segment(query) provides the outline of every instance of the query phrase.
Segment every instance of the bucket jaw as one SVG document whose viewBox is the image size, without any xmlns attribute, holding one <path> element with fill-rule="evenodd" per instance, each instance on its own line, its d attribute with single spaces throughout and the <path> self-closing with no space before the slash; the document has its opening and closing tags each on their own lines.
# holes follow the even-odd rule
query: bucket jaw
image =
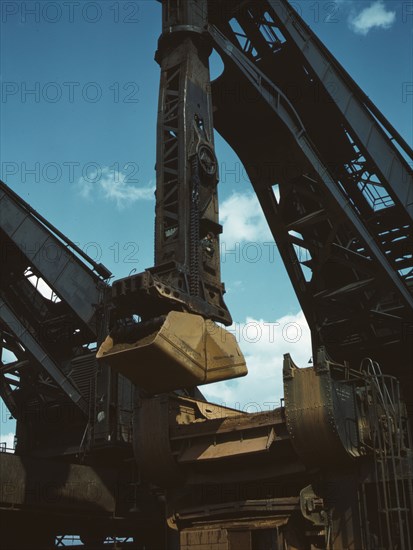
<svg viewBox="0 0 413 550">
<path fill-rule="evenodd" d="M 244 357 L 236 341 L 234 335 L 212 321 L 194 314 L 172 311 L 166 317 L 162 324 L 150 334 L 140 338 L 133 343 L 121 343 L 108 336 L 98 350 L 97 359 L 104 362 L 129 379 L 136 385 L 153 394 L 161 393 L 234 378 L 246 375 L 247 369 Z"/>
</svg>

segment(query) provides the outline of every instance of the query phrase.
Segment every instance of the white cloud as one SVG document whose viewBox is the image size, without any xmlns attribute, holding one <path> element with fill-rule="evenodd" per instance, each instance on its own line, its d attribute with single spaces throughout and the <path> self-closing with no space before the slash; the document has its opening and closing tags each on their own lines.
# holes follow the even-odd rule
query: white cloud
<svg viewBox="0 0 413 550">
<path fill-rule="evenodd" d="M 396 19 L 396 12 L 394 11 L 387 10 L 383 0 L 377 0 L 357 14 L 354 11 L 349 18 L 349 26 L 354 32 L 365 36 L 371 29 L 376 28 L 388 29 L 392 26 Z"/>
<path fill-rule="evenodd" d="M 115 202 L 118 208 L 122 208 L 131 203 L 141 200 L 154 200 L 154 196 L 155 186 L 151 183 L 146 186 L 135 185 L 128 181 L 128 177 L 124 172 L 111 169 L 108 167 L 103 167 L 90 172 L 87 176 L 81 177 L 78 182 L 79 192 L 82 197 L 93 199 L 102 198 L 105 200 Z"/>
<path fill-rule="evenodd" d="M 6 444 L 6 448 L 9 449 L 7 450 L 14 449 L 14 438 L 15 434 L 11 432 L 10 433 L 4 434 L 0 434 L 0 442 L 2 445 Z"/>
<path fill-rule="evenodd" d="M 231 285 L 226 287 L 226 291 L 228 292 L 233 291 L 238 293 L 240 292 L 244 292 L 245 290 L 245 286 L 243 281 L 241 280 L 236 280 L 232 282 Z"/>
<path fill-rule="evenodd" d="M 252 193 L 239 193 L 235 192 L 220 205 L 220 220 L 223 225 L 223 231 L 222 240 L 228 248 L 235 244 L 247 241 L 254 242 L 272 242 L 273 238 L 267 224 L 257 197 Z"/>
<path fill-rule="evenodd" d="M 295 315 L 286 315 L 274 322 L 270 322 L 248 318 L 241 324 L 236 323 L 227 329 L 234 334 L 246 359 L 248 370 L 247 376 L 242 378 L 199 387 L 207 399 L 213 402 L 249 412 L 272 409 L 279 406 L 283 391 L 282 369 L 283 361 L 283 354 L 289 353 L 297 366 L 302 367 L 309 367 L 308 362 L 311 356 L 311 342 L 310 331 L 302 311 Z"/>
</svg>

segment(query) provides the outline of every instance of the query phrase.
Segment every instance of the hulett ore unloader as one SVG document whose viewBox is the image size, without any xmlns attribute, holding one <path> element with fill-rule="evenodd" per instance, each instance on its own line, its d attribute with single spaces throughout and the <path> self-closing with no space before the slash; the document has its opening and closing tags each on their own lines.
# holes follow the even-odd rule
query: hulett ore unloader
<svg viewBox="0 0 413 550">
<path fill-rule="evenodd" d="M 1 265 L 0 270 L 0 395 L 17 421 L 15 454 L 1 453 L 1 548 L 44 549 L 62 546 L 66 535 L 79 535 L 86 548 L 101 548 L 108 537 L 124 538 L 111 547 L 159 550 L 280 550 L 293 549 L 410 550 L 413 546 L 413 460 L 409 424 L 412 418 L 413 252 L 412 219 L 413 215 L 412 150 L 305 23 L 286 0 L 162 0 L 162 32 L 155 57 L 161 69 L 157 138 L 155 249 L 154 267 L 109 284 L 110 271 L 90 258 L 1 181 L 0 192 Z M 245 360 L 234 336 L 225 327 L 232 324 L 221 280 L 217 189 L 219 174 L 214 145 L 214 127 L 241 158 L 312 332 L 313 366 L 302 368 L 286 353 L 283 367 L 284 399 L 280 408 L 248 414 L 206 401 L 197 386 L 248 374 Z M 210 81 L 209 57 L 213 48 L 221 55 L 225 68 L 218 80 Z M 301 83 L 299 97 L 291 93 L 290 81 Z M 51 298 L 39 291 L 42 285 L 52 290 Z"/>
</svg>

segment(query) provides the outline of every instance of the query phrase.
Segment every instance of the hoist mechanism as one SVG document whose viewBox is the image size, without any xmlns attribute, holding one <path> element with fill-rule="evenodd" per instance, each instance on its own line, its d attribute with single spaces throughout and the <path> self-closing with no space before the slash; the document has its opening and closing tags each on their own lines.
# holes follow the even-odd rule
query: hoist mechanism
<svg viewBox="0 0 413 550">
<path fill-rule="evenodd" d="M 99 350 L 97 358 L 123 374 L 143 389 L 156 393 L 247 375 L 245 360 L 234 336 L 216 323 L 231 325 L 231 317 L 223 298 L 225 290 L 221 281 L 219 237 L 222 231 L 218 218 L 217 186 L 219 179 L 218 163 L 214 148 L 214 143 L 209 59 L 212 49 L 208 33 L 208 0 L 163 3 L 163 30 L 155 57 L 161 68 L 157 138 L 155 246 L 155 267 L 137 275 L 113 283 L 113 298 L 116 314 L 114 328 Z M 131 315 L 139 315 L 140 323 L 131 323 Z"/>
</svg>

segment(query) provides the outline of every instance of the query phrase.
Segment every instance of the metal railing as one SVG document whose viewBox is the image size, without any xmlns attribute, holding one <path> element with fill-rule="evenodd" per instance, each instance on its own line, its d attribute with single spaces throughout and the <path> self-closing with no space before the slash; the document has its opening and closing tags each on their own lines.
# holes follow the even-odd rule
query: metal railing
<svg viewBox="0 0 413 550">
<path fill-rule="evenodd" d="M 399 383 L 396 378 L 388 375 L 383 375 L 378 364 L 369 359 L 364 362 L 366 392 L 369 397 L 368 418 L 370 427 L 371 447 L 374 464 L 374 475 L 373 480 L 376 496 L 376 508 L 378 529 L 376 534 L 379 538 L 378 547 L 390 550 L 408 550 L 412 548 L 413 502 L 413 481 L 411 468 L 412 452 L 412 443 L 408 425 L 407 411 L 401 401 Z M 369 520 L 367 524 L 366 539 L 370 542 L 374 537 L 368 530 Z"/>
</svg>

